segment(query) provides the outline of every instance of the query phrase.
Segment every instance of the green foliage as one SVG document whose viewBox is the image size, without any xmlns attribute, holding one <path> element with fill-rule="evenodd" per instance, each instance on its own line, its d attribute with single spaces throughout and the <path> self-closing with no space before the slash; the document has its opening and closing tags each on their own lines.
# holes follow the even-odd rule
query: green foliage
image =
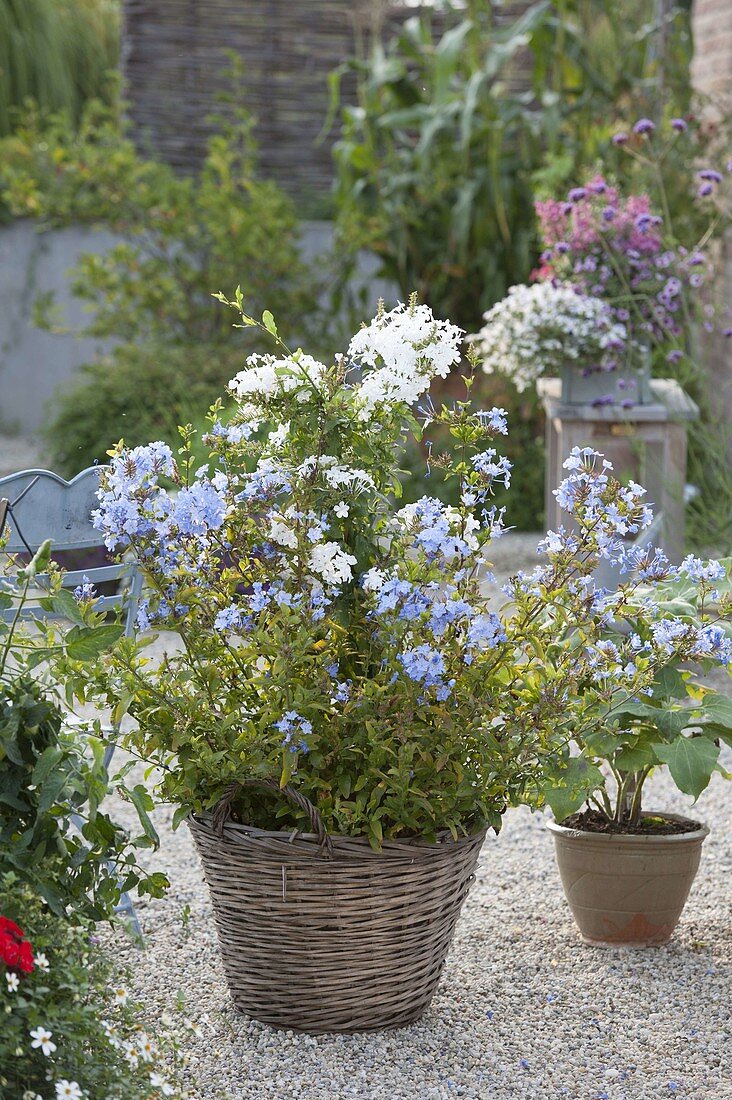
<svg viewBox="0 0 732 1100">
<path fill-rule="evenodd" d="M 87 923 L 76 926 L 49 911 L 40 898 L 14 874 L 0 875 L 0 917 L 16 924 L 33 951 L 34 963 L 30 972 L 6 966 L 0 952 L 0 1011 L 3 1023 L 0 1033 L 0 1100 L 19 1100 L 23 1097 L 50 1096 L 49 1087 L 54 1089 L 53 1096 L 76 1095 L 95 1100 L 112 1095 L 122 1100 L 159 1100 L 163 1095 L 181 1097 L 183 1093 L 168 1080 L 172 1062 L 178 1071 L 182 1061 L 177 1040 L 156 1020 L 147 1020 L 155 1041 L 143 1030 L 142 1006 L 129 1000 L 125 980 L 93 935 L 93 926 Z M 39 1028 L 51 1035 L 48 1052 L 32 1044 Z M 77 1084 L 77 1092 L 63 1093 L 55 1089 L 63 1081 Z M 163 1082 L 170 1091 L 162 1092 Z M 158 1083 L 150 1078 L 157 1073 Z"/>
<path fill-rule="evenodd" d="M 120 9 L 118 0 L 0 0 L 0 137 L 13 132 L 17 114 L 29 98 L 46 110 L 67 112 L 75 124 L 79 122 L 85 102 L 98 97 L 110 103 L 115 99 L 116 83 L 112 74 L 118 65 Z"/>
<path fill-rule="evenodd" d="M 95 104 L 86 111 L 78 134 L 60 116 L 48 119 L 31 112 L 15 136 L 0 144 L 0 196 L 13 216 L 37 216 L 43 226 L 80 222 L 108 228 L 121 239 L 107 254 L 82 256 L 72 276 L 72 292 L 92 310 L 85 334 L 110 340 L 113 349 L 82 372 L 79 383 L 65 394 L 47 433 L 52 457 L 58 471 L 71 474 L 104 454 L 119 439 L 147 441 L 153 434 L 173 442 L 193 403 L 200 409 L 211 403 L 234 372 L 237 358 L 259 346 L 257 334 L 245 333 L 238 351 L 229 341 L 230 323 L 211 297 L 211 287 L 240 283 L 249 300 L 261 307 L 274 299 L 289 319 L 284 336 L 301 339 L 312 319 L 315 289 L 298 256 L 298 226 L 291 202 L 273 183 L 256 179 L 251 118 L 238 111 L 210 140 L 205 163 L 199 177 L 176 177 L 168 166 L 141 158 L 109 112 Z M 51 303 L 42 300 L 36 307 L 37 319 L 51 328 L 58 324 Z"/>
<path fill-rule="evenodd" d="M 81 675 L 79 686 L 135 719 L 125 744 L 159 771 L 161 796 L 177 806 L 173 822 L 214 808 L 225 794 L 238 820 L 263 828 L 308 828 L 309 815 L 286 797 L 290 787 L 314 804 L 329 832 L 366 838 L 377 849 L 385 838 L 453 836 L 487 824 L 498 830 L 505 807 L 532 794 L 565 806 L 602 783 L 598 752 L 626 771 L 645 767 L 645 742 L 623 742 L 614 718 L 653 690 L 655 743 L 672 741 L 682 727 L 665 700 L 681 680 L 668 670 L 695 657 L 728 661 L 732 648 L 705 614 L 703 584 L 684 589 L 678 613 L 664 606 L 674 593 L 644 594 L 640 574 L 611 593 L 594 589 L 593 576 L 601 559 L 624 569 L 642 566 L 620 537 L 651 523 L 639 485 L 622 486 L 596 451 L 574 449 L 560 497 L 578 529 L 547 535 L 536 573 L 516 576 L 502 594 L 485 568 L 503 521 L 492 503 L 493 486 L 508 479 L 507 463 L 495 450 L 508 430 L 503 411 L 473 406 L 471 375 L 463 379 L 469 398 L 434 406 L 424 394 L 460 357 L 461 331 L 416 302 L 376 316 L 329 366 L 284 345 L 269 311 L 257 322 L 238 290 L 232 305 L 247 328 L 258 327 L 274 336 L 276 353 L 252 357 L 231 383 L 237 410 L 225 426 L 214 407 L 204 439 L 212 460 L 202 467 L 190 452 L 192 429 L 185 429 L 177 463 L 169 447 L 116 448 L 101 484 L 98 523 L 108 545 L 137 560 L 149 586 L 137 620 L 142 636 L 126 639 Z M 399 470 L 407 439 L 437 438 L 443 441 L 431 451 L 432 478 L 457 485 L 454 508 L 429 498 L 399 508 Z M 182 641 L 158 663 L 147 656 L 150 626 L 178 632 Z M 635 632 L 608 644 L 608 624 L 622 620 Z M 684 618 L 701 591 L 700 625 Z M 572 762 L 571 741 L 588 747 L 582 763 Z M 643 575 L 668 577 L 663 559 Z"/>
<path fill-rule="evenodd" d="M 560 822 L 587 803 L 609 821 L 631 826 L 640 821 L 644 783 L 656 768 L 666 766 L 679 791 L 697 800 L 716 771 L 731 778 L 718 763 L 721 742 L 732 747 L 732 701 L 695 677 L 689 664 L 708 672 L 715 662 L 685 653 L 683 646 L 680 653 L 661 655 L 648 692 L 616 694 L 612 701 L 588 683 L 584 695 L 569 707 L 572 754 L 568 743 L 562 758 L 550 762 L 544 771 L 542 795 Z M 731 638 L 732 561 L 724 562 L 724 578 L 695 584 L 683 570 L 677 578 L 654 586 L 652 614 L 649 610 L 650 589 L 639 587 L 631 598 L 624 600 L 622 620 L 606 632 L 609 643 L 619 643 L 628 629 L 636 638 L 639 658 L 644 647 L 650 650 L 653 637 L 651 622 L 665 620 L 683 623 L 693 630 L 719 626 Z M 572 652 L 578 642 L 575 638 L 566 640 L 565 649 Z"/>
<path fill-rule="evenodd" d="M 449 317 L 470 332 L 478 330 L 482 313 L 506 295 L 509 286 L 527 281 L 539 255 L 533 199 L 577 183 L 611 148 L 609 142 L 617 116 L 658 115 L 663 108 L 682 115 L 689 102 L 688 64 L 692 51 L 687 5 L 673 5 L 658 25 L 643 5 L 580 0 L 535 3 L 513 26 L 497 26 L 498 6 L 485 0 L 475 0 L 451 12 L 446 32 L 439 38 L 426 16 L 411 19 L 386 46 L 376 41 L 369 56 L 349 62 L 333 76 L 333 111 L 337 110 L 340 82 L 345 72 L 356 72 L 358 104 L 343 107 L 341 136 L 336 148 L 339 244 L 346 259 L 362 247 L 374 252 L 381 261 L 380 275 L 396 283 L 404 300 L 414 287 L 439 317 Z M 519 509 L 508 517 L 519 526 L 539 527 L 543 497 L 541 461 L 523 467 Z M 522 423 L 525 407 L 517 393 L 493 379 L 484 383 L 483 400 L 507 407 L 512 425 Z M 540 457 L 543 428 L 537 406 L 522 443 Z M 419 480 L 405 492 L 417 497 L 429 488 Z"/>
<path fill-rule="evenodd" d="M 43 684 L 42 665 L 50 661 L 58 671 L 67 665 L 75 670 L 85 663 L 94 661 L 120 638 L 122 627 L 76 602 L 69 591 L 60 588 L 60 576 L 48 559 L 50 547 L 46 542 L 29 566 L 19 569 L 8 563 L 0 589 L 0 607 L 19 616 L 14 622 L 0 624 L 0 872 L 10 871 L 40 894 L 54 912 L 74 920 L 111 918 L 122 891 L 134 888 L 159 897 L 168 882 L 161 873 L 146 874 L 137 864 L 136 850 L 155 846 L 158 839 L 145 811 L 152 805 L 142 788 L 128 791 L 121 776 L 111 780 L 104 765 L 104 747 L 97 728 L 79 729 L 65 721 L 56 686 Z M 34 619 L 32 629 L 23 629 L 19 622 L 31 587 L 45 568 L 51 570 L 46 595 L 39 598 L 44 612 L 65 616 L 69 623 L 64 631 L 56 620 Z M 133 839 L 100 808 L 103 800 L 114 791 L 136 804 L 143 832 Z"/>
</svg>

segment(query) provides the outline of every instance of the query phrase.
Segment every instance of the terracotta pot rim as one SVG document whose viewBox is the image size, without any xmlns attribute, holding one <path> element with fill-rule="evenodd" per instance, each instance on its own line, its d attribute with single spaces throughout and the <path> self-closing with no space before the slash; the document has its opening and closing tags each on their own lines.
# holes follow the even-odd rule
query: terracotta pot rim
<svg viewBox="0 0 732 1100">
<path fill-rule="evenodd" d="M 593 841 L 600 843 L 626 843 L 630 845 L 642 843 L 663 844 L 681 843 L 706 839 L 711 830 L 704 822 L 694 822 L 698 827 L 688 832 L 664 835 L 654 834 L 605 833 L 568 827 L 551 820 L 546 822 L 547 829 L 557 835 L 570 839 Z M 649 810 L 645 812 L 645 816 L 657 816 L 673 821 L 688 821 L 692 820 L 684 815 L 669 812 Z"/>
</svg>

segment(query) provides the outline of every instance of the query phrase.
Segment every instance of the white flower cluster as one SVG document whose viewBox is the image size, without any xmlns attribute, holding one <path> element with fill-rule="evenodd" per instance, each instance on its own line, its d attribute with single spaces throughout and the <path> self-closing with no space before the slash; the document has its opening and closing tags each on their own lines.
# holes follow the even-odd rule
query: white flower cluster
<svg viewBox="0 0 732 1100">
<path fill-rule="evenodd" d="M 348 350 L 349 357 L 367 368 L 358 390 L 361 406 L 361 419 L 367 419 L 383 402 L 412 404 L 427 391 L 434 377 L 447 377 L 452 366 L 460 361 L 460 343 L 464 332 L 448 322 L 436 320 L 428 306 L 402 303 L 391 311 L 381 313 L 352 338 Z"/>
<path fill-rule="evenodd" d="M 291 357 L 281 358 L 271 355 L 252 354 L 246 360 L 247 368 L 236 375 L 229 383 L 229 389 L 240 402 L 250 402 L 243 406 L 242 412 L 251 416 L 261 415 L 256 408 L 276 397 L 293 393 L 297 401 L 304 401 L 313 389 L 319 389 L 327 373 L 326 366 L 311 356 L 298 351 Z"/>
<path fill-rule="evenodd" d="M 488 374 L 498 372 L 511 378 L 520 392 L 532 386 L 542 374 L 558 373 L 568 363 L 581 367 L 601 367 L 607 364 L 608 356 L 623 349 L 628 338 L 626 327 L 615 321 L 608 303 L 602 299 L 577 293 L 573 288 L 541 281 L 531 286 L 521 285 L 512 287 L 507 297 L 484 314 L 485 324 L 479 332 L 469 337 L 482 361 L 483 369 Z"/>
<path fill-rule="evenodd" d="M 311 570 L 320 576 L 328 583 L 332 585 L 338 585 L 349 581 L 353 578 L 352 567 L 357 561 L 356 557 L 344 551 L 341 545 L 336 542 L 330 541 L 315 546 L 311 552 L 309 562 Z"/>
</svg>

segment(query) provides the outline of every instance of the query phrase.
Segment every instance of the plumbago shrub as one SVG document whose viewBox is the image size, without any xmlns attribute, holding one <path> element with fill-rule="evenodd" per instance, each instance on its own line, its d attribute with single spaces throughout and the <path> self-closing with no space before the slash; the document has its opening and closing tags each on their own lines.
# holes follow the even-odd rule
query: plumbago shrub
<svg viewBox="0 0 732 1100">
<path fill-rule="evenodd" d="M 179 804 L 175 819 L 213 807 L 232 781 L 262 779 L 291 785 L 315 803 L 329 831 L 367 837 L 376 848 L 385 837 L 428 836 L 500 824 L 505 807 L 536 787 L 538 775 L 561 757 L 560 731 L 567 729 L 567 703 L 581 698 L 614 596 L 594 588 L 592 573 L 601 557 L 619 555 L 623 537 L 639 532 L 651 519 L 639 486 L 623 487 L 604 469 L 596 475 L 583 457 L 575 458 L 563 495 L 583 524 L 572 547 L 556 557 L 539 581 L 517 580 L 505 599 L 490 573 L 489 544 L 503 530 L 504 514 L 490 503 L 492 487 L 510 480 L 510 465 L 492 443 L 508 431 L 503 409 L 476 410 L 468 399 L 436 408 L 426 395 L 432 378 L 444 376 L 459 361 L 462 332 L 414 301 L 377 315 L 330 366 L 283 346 L 270 313 L 261 322 L 278 343 L 275 354 L 251 356 L 229 385 L 238 409 L 226 426 L 211 412 L 211 463 L 194 470 L 187 457 L 190 433 L 185 431 L 180 463 L 163 443 L 114 452 L 94 518 L 110 549 L 138 558 L 150 584 L 137 625 L 177 630 L 182 643 L 157 664 L 144 655 L 149 638 L 122 639 L 94 677 L 115 704 L 138 720 L 127 741 L 134 752 L 160 767 L 162 796 Z M 454 452 L 432 455 L 433 471 L 457 482 L 457 506 L 426 497 L 400 508 L 398 466 L 408 435 L 421 433 L 421 423 L 449 428 Z M 306 826 L 307 818 L 283 797 L 247 785 L 235 806 L 240 819 L 262 827 Z M 585 644 L 555 667 L 551 662 L 561 640 L 581 630 Z M 638 663 L 638 690 L 651 684 L 655 668 L 651 660 Z M 244 326 L 258 323 L 241 311 Z"/>
<path fill-rule="evenodd" d="M 627 328 L 616 320 L 608 303 L 599 298 L 578 292 L 573 286 L 544 281 L 530 286 L 522 285 L 510 288 L 508 296 L 484 314 L 485 323 L 479 332 L 470 338 L 487 374 L 498 372 L 512 380 L 520 393 L 533 386 L 543 374 L 560 374 L 564 366 L 571 365 L 586 372 L 613 369 L 618 365 L 614 357 L 627 341 Z"/>
<path fill-rule="evenodd" d="M 627 576 L 615 595 L 607 600 L 603 637 L 592 644 L 591 673 L 581 696 L 572 702 L 565 728 L 571 734 L 555 773 L 548 770 L 544 795 L 559 821 L 586 807 L 574 821 L 585 828 L 631 830 L 666 828 L 663 818 L 643 814 L 642 796 L 645 782 L 654 771 L 666 765 L 679 791 L 696 799 L 708 785 L 715 771 L 732 779 L 719 762 L 721 743 L 732 747 L 732 701 L 698 676 L 722 665 L 730 669 L 732 658 L 731 563 L 688 556 L 678 568 L 671 565 L 660 551 L 628 551 L 617 559 L 619 570 Z M 549 535 L 550 559 L 568 555 L 573 536 L 564 532 Z M 578 638 L 566 638 L 561 659 L 573 660 Z M 642 688 L 637 683 L 647 668 L 656 669 L 651 682 Z M 632 581 L 626 578 L 631 569 L 637 574 Z"/>
<path fill-rule="evenodd" d="M 195 1026 L 188 1021 L 178 1029 L 155 1020 L 154 1040 L 146 1030 L 141 1015 L 142 1006 L 132 1001 L 123 975 L 112 964 L 93 933 L 93 925 L 74 926 L 50 912 L 39 897 L 10 873 L 0 879 L 0 1100 L 148 1100 L 184 1096 L 174 1079 L 184 1060 L 175 1033 Z"/>
</svg>

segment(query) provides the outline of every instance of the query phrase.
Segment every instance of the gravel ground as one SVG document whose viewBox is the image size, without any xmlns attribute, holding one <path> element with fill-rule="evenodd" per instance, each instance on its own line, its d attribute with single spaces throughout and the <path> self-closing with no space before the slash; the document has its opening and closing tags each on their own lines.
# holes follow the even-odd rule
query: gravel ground
<svg viewBox="0 0 732 1100">
<path fill-rule="evenodd" d="M 377 1100 L 440 1100 L 457 1097 L 485 1100 L 641 1100 L 681 1097 L 691 1100 L 732 1100 L 732 791 L 718 775 L 693 809 L 662 774 L 653 780 L 647 806 L 690 813 L 711 825 L 698 877 L 677 933 L 669 946 L 657 949 L 594 949 L 581 944 L 562 892 L 544 817 L 520 809 L 507 814 L 501 836 L 488 838 L 435 999 L 424 1020 L 407 1028 L 368 1035 L 311 1037 L 273 1030 L 238 1013 L 231 1004 L 219 958 L 210 904 L 193 844 L 185 826 L 172 833 L 168 808 L 155 811 L 163 846 L 151 862 L 168 873 L 172 886 L 166 898 L 137 907 L 147 950 L 138 950 L 119 931 L 113 936 L 115 952 L 131 969 L 133 990 L 157 1013 L 184 1003 L 186 1015 L 202 1023 L 203 1035 L 189 1040 L 188 1088 L 197 1100 L 291 1100 Z M 501 541 L 495 555 L 496 571 L 502 574 L 532 565 L 536 536 L 513 536 Z"/>
</svg>

